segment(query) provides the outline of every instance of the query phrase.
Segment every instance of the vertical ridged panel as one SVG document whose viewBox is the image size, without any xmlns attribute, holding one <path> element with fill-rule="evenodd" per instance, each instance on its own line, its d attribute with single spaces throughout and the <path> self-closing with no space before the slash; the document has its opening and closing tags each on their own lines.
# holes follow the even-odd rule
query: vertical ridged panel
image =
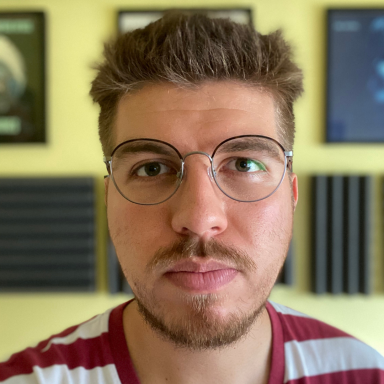
<svg viewBox="0 0 384 384">
<path fill-rule="evenodd" d="M 359 268 L 360 238 L 360 178 L 357 176 L 345 177 L 345 220 L 346 218 L 344 236 L 345 241 L 344 256 L 344 265 L 345 263 L 344 274 L 345 281 L 344 288 L 346 293 L 355 294 L 359 292 Z"/>
<path fill-rule="evenodd" d="M 327 292 L 327 273 L 328 267 L 327 263 L 328 247 L 328 214 L 328 181 L 326 176 L 318 176 L 313 178 L 313 189 L 312 226 L 313 230 L 312 237 L 312 251 L 313 255 L 312 272 L 312 289 L 315 293 L 320 294 Z"/>
<path fill-rule="evenodd" d="M 328 253 L 328 264 L 329 268 L 328 275 L 328 292 L 335 294 L 340 294 L 343 290 L 343 252 L 344 246 L 343 242 L 344 238 L 343 233 L 344 215 L 343 176 L 335 176 L 328 179 L 329 190 L 328 213 L 328 234 L 329 240 L 328 244 L 329 248 Z"/>
<path fill-rule="evenodd" d="M 371 238 L 372 178 L 367 176 L 314 176 L 313 181 L 313 211 L 312 223 L 313 227 L 312 248 L 313 253 L 312 268 L 312 288 L 314 292 L 319 294 L 327 292 L 338 294 L 343 292 L 351 294 L 358 293 L 363 293 L 367 294 L 371 292 Z"/>
<path fill-rule="evenodd" d="M 370 262 L 371 258 L 371 224 L 372 216 L 371 203 L 373 200 L 372 193 L 373 181 L 371 177 L 361 177 L 360 182 L 360 224 L 361 222 L 360 232 L 360 292 L 366 294 L 372 293 L 371 292 L 372 287 Z"/>
</svg>

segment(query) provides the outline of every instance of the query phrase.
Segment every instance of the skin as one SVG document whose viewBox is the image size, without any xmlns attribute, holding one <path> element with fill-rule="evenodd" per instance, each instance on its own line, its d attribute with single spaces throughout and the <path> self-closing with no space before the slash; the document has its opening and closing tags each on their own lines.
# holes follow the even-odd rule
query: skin
<svg viewBox="0 0 384 384">
<path fill-rule="evenodd" d="M 110 233 L 126 277 L 135 293 L 147 292 L 146 303 L 167 321 L 181 321 L 191 310 L 185 299 L 196 294 L 174 285 L 165 278 L 163 271 L 147 271 L 146 267 L 160 247 L 166 247 L 183 238 L 191 238 L 206 241 L 213 239 L 247 253 L 258 267 L 250 271 L 239 271 L 235 278 L 215 291 L 216 299 L 207 311 L 208 318 L 225 323 L 232 314 L 246 314 L 261 307 L 261 313 L 245 337 L 225 348 L 200 351 L 179 348 L 150 328 L 138 311 L 136 301 L 126 307 L 123 320 L 127 344 L 141 383 L 267 383 L 271 356 L 271 322 L 263 304 L 268 297 L 285 258 L 292 233 L 293 215 L 298 196 L 297 176 L 292 173 L 284 179 L 282 184 L 274 194 L 266 199 L 255 203 L 240 203 L 225 196 L 208 176 L 207 169 L 209 162 L 205 156 L 194 155 L 186 159 L 187 175 L 176 194 L 166 202 L 153 206 L 140 206 L 125 200 L 118 192 L 110 179 L 106 179 L 106 200 Z M 194 89 L 181 89 L 169 84 L 147 86 L 134 94 L 123 97 L 118 106 L 114 130 L 115 145 L 133 138 L 152 138 L 166 141 L 178 148 L 182 155 L 192 151 L 203 151 L 210 154 L 221 141 L 237 135 L 258 134 L 278 139 L 273 99 L 268 93 L 236 83 L 224 81 L 204 84 Z M 197 255 L 191 258 L 197 262 L 205 262 Z"/>
</svg>

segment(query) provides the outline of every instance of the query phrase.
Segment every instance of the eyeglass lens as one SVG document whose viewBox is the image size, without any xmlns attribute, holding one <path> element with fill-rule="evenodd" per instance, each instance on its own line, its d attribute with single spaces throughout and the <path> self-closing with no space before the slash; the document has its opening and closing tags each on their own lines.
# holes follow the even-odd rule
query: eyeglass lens
<svg viewBox="0 0 384 384">
<path fill-rule="evenodd" d="M 248 136 L 227 140 L 217 147 L 213 155 L 213 173 L 217 186 L 230 198 L 241 201 L 255 201 L 263 199 L 275 191 L 284 177 L 285 169 L 285 158 L 283 150 L 278 144 L 271 139 L 253 136 Z M 126 199 L 139 204 L 157 204 L 166 200 L 174 194 L 180 185 L 183 174 L 183 162 L 178 153 L 173 147 L 164 143 L 146 139 L 128 142 L 117 148 L 112 157 L 111 168 L 113 181 L 120 192 Z"/>
</svg>

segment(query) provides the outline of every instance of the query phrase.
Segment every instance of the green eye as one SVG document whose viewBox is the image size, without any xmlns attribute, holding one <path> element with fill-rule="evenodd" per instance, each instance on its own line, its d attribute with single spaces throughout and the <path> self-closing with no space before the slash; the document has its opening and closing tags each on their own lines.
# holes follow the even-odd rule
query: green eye
<svg viewBox="0 0 384 384">
<path fill-rule="evenodd" d="M 266 171 L 265 167 L 261 162 L 254 160 L 246 158 L 240 158 L 235 160 L 235 164 L 234 164 L 237 171 L 242 172 L 249 172 Z"/>
</svg>

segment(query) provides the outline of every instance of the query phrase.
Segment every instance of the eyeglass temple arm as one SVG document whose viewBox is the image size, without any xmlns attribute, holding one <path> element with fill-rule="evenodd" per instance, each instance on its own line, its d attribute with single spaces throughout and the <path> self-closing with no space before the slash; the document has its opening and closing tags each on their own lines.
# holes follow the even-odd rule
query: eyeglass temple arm
<svg viewBox="0 0 384 384">
<path fill-rule="evenodd" d="M 103 160 L 104 164 L 105 163 L 107 169 L 108 175 L 106 175 L 105 174 L 104 179 L 110 176 L 111 172 L 110 166 L 111 162 L 111 157 L 105 157 L 104 155 Z"/>
<path fill-rule="evenodd" d="M 284 151 L 284 154 L 287 160 L 287 167 L 291 172 L 293 169 L 293 151 Z"/>
</svg>

